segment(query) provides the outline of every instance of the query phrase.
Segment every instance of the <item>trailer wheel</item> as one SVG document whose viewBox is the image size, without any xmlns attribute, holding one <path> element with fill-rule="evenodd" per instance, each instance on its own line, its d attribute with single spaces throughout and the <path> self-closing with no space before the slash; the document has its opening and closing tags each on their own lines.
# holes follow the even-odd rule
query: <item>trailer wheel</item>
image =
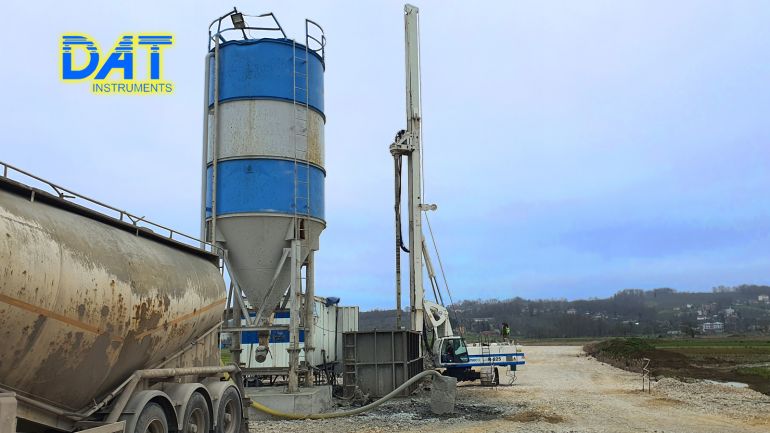
<svg viewBox="0 0 770 433">
<path fill-rule="evenodd" d="M 169 433 L 166 414 L 162 407 L 159 404 L 150 402 L 144 407 L 138 419 L 134 432 L 137 433 Z"/>
<path fill-rule="evenodd" d="M 211 415 L 205 398 L 198 392 L 194 392 L 190 398 L 185 409 L 182 427 L 184 433 L 208 433 L 211 428 Z"/>
<path fill-rule="evenodd" d="M 240 425 L 242 421 L 242 404 L 240 396 L 236 388 L 231 386 L 226 389 L 219 400 L 217 408 L 218 414 L 217 418 L 218 422 L 215 431 L 217 433 L 238 433 L 240 429 Z"/>
</svg>

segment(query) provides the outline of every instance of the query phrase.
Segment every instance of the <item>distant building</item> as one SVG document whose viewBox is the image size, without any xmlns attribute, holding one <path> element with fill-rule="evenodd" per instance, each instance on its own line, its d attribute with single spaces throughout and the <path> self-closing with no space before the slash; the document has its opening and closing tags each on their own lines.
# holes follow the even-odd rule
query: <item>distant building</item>
<svg viewBox="0 0 770 433">
<path fill-rule="evenodd" d="M 724 331 L 724 323 L 716 321 L 717 322 L 707 322 L 702 324 L 702 330 L 703 332 L 708 334 L 721 333 Z"/>
<path fill-rule="evenodd" d="M 569 315 L 575 315 L 577 314 L 577 310 L 575 308 L 571 308 L 567 310 L 566 309 L 566 314 Z"/>
<path fill-rule="evenodd" d="M 723 310 L 723 312 L 726 317 L 730 317 L 735 315 L 735 309 L 731 308 L 727 308 Z"/>
<path fill-rule="evenodd" d="M 770 303 L 770 295 L 758 295 L 757 300 L 759 302 Z"/>
</svg>

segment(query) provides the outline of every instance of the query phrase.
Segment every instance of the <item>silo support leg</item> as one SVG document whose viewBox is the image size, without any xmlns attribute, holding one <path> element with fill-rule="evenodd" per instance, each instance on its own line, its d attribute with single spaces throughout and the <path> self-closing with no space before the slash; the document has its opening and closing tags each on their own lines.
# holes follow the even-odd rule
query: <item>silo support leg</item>
<svg viewBox="0 0 770 433">
<path fill-rule="evenodd" d="M 315 303 L 314 286 L 314 251 L 309 249 L 307 258 L 306 273 L 305 304 L 304 331 L 304 339 L 305 363 L 307 367 L 305 382 L 305 386 L 313 386 L 313 374 L 312 370 L 314 346 L 313 344 L 314 338 L 314 307 Z"/>
<path fill-rule="evenodd" d="M 301 288 L 301 240 L 295 239 L 291 241 L 291 265 L 290 306 L 290 320 L 289 327 L 290 335 L 289 356 L 288 393 L 295 393 L 299 391 L 298 375 L 299 365 L 299 323 Z"/>
</svg>

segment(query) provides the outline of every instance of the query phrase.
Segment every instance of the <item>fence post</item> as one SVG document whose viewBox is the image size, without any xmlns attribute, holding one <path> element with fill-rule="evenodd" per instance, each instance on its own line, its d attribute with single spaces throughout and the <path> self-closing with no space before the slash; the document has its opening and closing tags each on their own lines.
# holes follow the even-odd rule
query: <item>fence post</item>
<svg viewBox="0 0 770 433">
<path fill-rule="evenodd" d="M 649 375 L 650 371 L 649 367 L 651 360 L 648 358 L 643 358 L 642 377 L 642 390 L 644 393 L 645 387 L 645 380 L 647 383 L 647 389 L 650 394 L 651 392 L 651 383 Z"/>
</svg>

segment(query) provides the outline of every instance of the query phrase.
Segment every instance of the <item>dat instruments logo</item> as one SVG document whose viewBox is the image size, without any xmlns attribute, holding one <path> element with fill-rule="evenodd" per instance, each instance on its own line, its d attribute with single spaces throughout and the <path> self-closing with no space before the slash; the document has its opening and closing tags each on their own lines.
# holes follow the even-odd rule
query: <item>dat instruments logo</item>
<svg viewBox="0 0 770 433">
<path fill-rule="evenodd" d="M 152 34 L 125 34 L 120 37 L 111 51 L 103 55 L 97 44 L 91 37 L 81 34 L 63 34 L 61 40 L 61 77 L 64 82 L 89 82 L 92 93 L 97 94 L 173 94 L 173 83 L 163 79 L 163 67 L 162 56 L 164 49 L 173 45 L 173 36 L 168 34 Z M 146 61 L 146 72 L 137 72 L 136 60 Z"/>
</svg>

